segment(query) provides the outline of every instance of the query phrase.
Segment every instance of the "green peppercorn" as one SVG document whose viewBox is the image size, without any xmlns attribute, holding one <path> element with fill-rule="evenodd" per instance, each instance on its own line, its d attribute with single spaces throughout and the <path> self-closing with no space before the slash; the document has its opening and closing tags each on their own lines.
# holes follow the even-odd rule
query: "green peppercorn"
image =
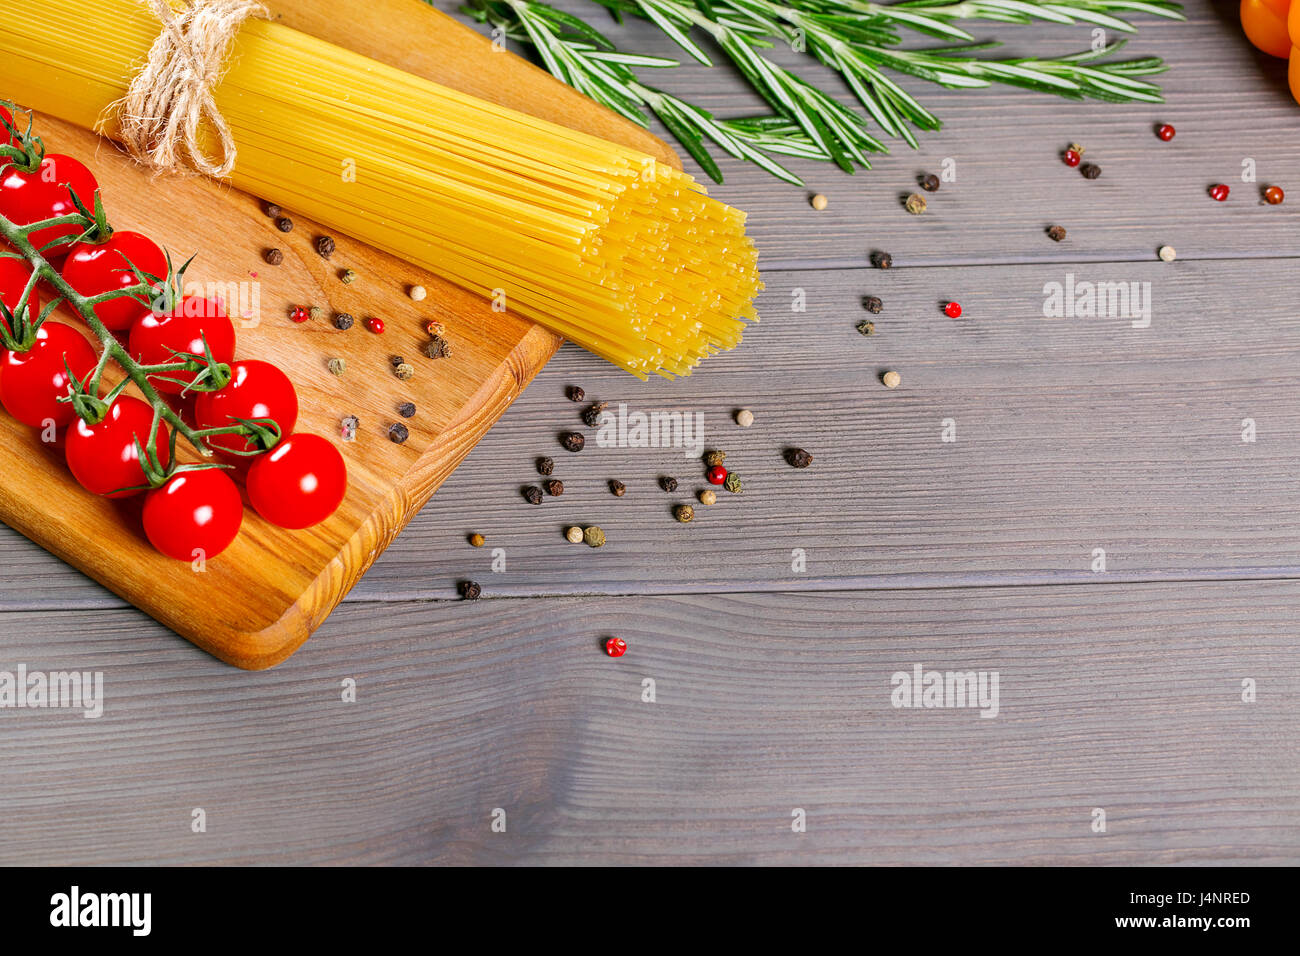
<svg viewBox="0 0 1300 956">
<path fill-rule="evenodd" d="M 742 493 L 742 488 L 741 481 L 738 475 L 733 472 L 728 474 L 723 486 L 727 491 L 734 494 L 738 494 Z"/>
<path fill-rule="evenodd" d="M 588 546 L 594 548 L 598 548 L 604 545 L 606 541 L 606 536 L 602 529 L 597 526 L 591 526 L 584 529 L 583 534 L 583 539 Z"/>
</svg>

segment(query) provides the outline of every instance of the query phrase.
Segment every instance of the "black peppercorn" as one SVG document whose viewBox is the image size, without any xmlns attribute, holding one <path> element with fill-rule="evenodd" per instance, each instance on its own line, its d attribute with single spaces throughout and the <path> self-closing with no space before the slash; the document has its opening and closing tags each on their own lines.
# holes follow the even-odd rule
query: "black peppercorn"
<svg viewBox="0 0 1300 956">
<path fill-rule="evenodd" d="M 565 432 L 561 437 L 561 443 L 564 448 L 571 452 L 580 452 L 585 446 L 585 438 L 581 433 L 573 432 Z"/>
<path fill-rule="evenodd" d="M 549 476 L 553 473 L 554 465 L 554 460 L 550 457 L 539 457 L 536 463 L 537 471 L 544 476 Z"/>
<path fill-rule="evenodd" d="M 281 216 L 275 219 L 275 226 L 283 233 L 287 233 L 291 232 L 294 226 L 293 222 L 288 216 Z"/>
<path fill-rule="evenodd" d="M 875 334 L 875 327 L 874 323 L 868 320 L 864 320 L 856 325 L 856 329 L 862 336 L 870 336 Z"/>
<path fill-rule="evenodd" d="M 609 487 L 611 492 L 614 496 L 623 497 L 626 491 L 626 487 L 624 483 L 616 479 L 611 479 L 609 482 Z"/>
<path fill-rule="evenodd" d="M 320 236 L 316 242 L 316 249 L 318 253 L 322 258 L 329 259 L 336 250 L 336 242 L 332 237 L 326 236 Z"/>
<path fill-rule="evenodd" d="M 354 324 L 354 318 L 350 314 L 344 313 L 340 313 L 335 316 L 334 323 L 335 327 L 340 330 L 345 331 L 351 328 Z"/>
<path fill-rule="evenodd" d="M 550 479 L 542 483 L 543 487 L 547 494 L 556 498 L 564 493 L 564 487 L 562 481 L 555 479 Z"/>
<path fill-rule="evenodd" d="M 887 269 L 892 267 L 892 256 L 887 252 L 879 251 L 872 254 L 871 260 L 876 267 L 882 269 Z"/>
<path fill-rule="evenodd" d="M 281 213 L 281 209 L 277 204 L 271 203 L 265 203 L 264 208 L 265 214 L 272 219 L 278 218 Z"/>
<path fill-rule="evenodd" d="M 425 354 L 432 359 L 439 359 L 448 357 L 452 354 L 449 342 L 439 334 L 432 335 L 429 343 L 425 347 Z"/>
<path fill-rule="evenodd" d="M 865 310 L 874 314 L 879 314 L 883 308 L 882 300 L 879 297 L 872 295 L 864 297 L 862 304 Z"/>
<path fill-rule="evenodd" d="M 920 178 L 920 184 L 925 191 L 933 192 L 938 191 L 940 187 L 940 181 L 938 177 L 932 174 L 927 174 Z"/>
<path fill-rule="evenodd" d="M 1066 236 L 1066 230 L 1063 226 L 1057 225 L 1052 225 L 1047 231 L 1048 236 L 1054 241 L 1059 242 L 1063 241 Z"/>
<path fill-rule="evenodd" d="M 409 431 L 406 426 L 400 423 L 395 423 L 389 428 L 388 435 L 391 441 L 396 444 L 401 444 L 407 441 L 409 437 Z"/>
<path fill-rule="evenodd" d="M 786 460 L 792 467 L 801 469 L 809 466 L 813 460 L 812 454 L 801 448 L 791 448 L 786 450 L 785 455 Z"/>
<path fill-rule="evenodd" d="M 533 505 L 541 505 L 543 498 L 543 493 L 541 488 L 529 485 L 523 489 L 523 496 L 527 502 Z"/>
<path fill-rule="evenodd" d="M 481 587 L 478 583 L 471 581 L 462 581 L 459 585 L 459 591 L 463 599 L 468 600 L 477 600 L 481 595 Z"/>
<path fill-rule="evenodd" d="M 660 480 L 660 484 L 664 491 L 671 493 L 676 492 L 678 485 L 678 483 L 675 477 L 667 476 L 663 476 Z"/>
<path fill-rule="evenodd" d="M 271 265 L 279 265 L 283 262 L 284 258 L 283 252 L 277 248 L 272 248 L 267 250 L 264 254 L 265 261 Z"/>
<path fill-rule="evenodd" d="M 1080 168 L 1080 172 L 1083 177 L 1090 180 L 1096 180 L 1101 174 L 1101 167 L 1093 163 L 1084 163 Z"/>
<path fill-rule="evenodd" d="M 403 402 L 396 407 L 399 415 L 404 418 L 413 418 L 417 411 L 416 405 L 410 402 Z"/>
<path fill-rule="evenodd" d="M 566 393 L 569 400 L 575 402 L 582 402 L 585 397 L 585 392 L 583 388 L 576 386 L 570 386 Z"/>
<path fill-rule="evenodd" d="M 608 402 L 598 402 L 593 404 L 583 412 L 582 419 L 585 424 L 592 427 L 599 425 L 602 412 L 608 407 Z"/>
</svg>

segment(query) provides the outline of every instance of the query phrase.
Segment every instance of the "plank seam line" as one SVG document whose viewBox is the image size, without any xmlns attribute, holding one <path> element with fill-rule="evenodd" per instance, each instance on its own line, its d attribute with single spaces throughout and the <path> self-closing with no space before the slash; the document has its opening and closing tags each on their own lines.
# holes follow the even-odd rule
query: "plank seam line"
<svg viewBox="0 0 1300 956">
<path fill-rule="evenodd" d="M 1094 258 L 1076 255 L 1068 258 L 1038 257 L 1021 260 L 987 260 L 937 259 L 916 263 L 895 263 L 890 270 L 921 270 L 933 268 L 1003 268 L 1043 266 L 1068 266 L 1076 264 L 1101 265 L 1126 265 L 1159 264 L 1167 268 L 1175 268 L 1170 264 L 1161 263 L 1153 251 L 1151 255 L 1143 258 L 1119 259 L 1109 256 Z M 806 259 L 779 259 L 768 262 L 760 262 L 761 271 L 768 274 L 782 272 L 877 270 L 866 255 L 849 259 L 810 260 Z M 1227 253 L 1220 255 L 1180 255 L 1177 262 L 1201 262 L 1218 263 L 1238 261 L 1270 261 L 1285 262 L 1300 259 L 1300 253 L 1288 256 L 1262 252 L 1258 254 L 1242 253 Z"/>
</svg>

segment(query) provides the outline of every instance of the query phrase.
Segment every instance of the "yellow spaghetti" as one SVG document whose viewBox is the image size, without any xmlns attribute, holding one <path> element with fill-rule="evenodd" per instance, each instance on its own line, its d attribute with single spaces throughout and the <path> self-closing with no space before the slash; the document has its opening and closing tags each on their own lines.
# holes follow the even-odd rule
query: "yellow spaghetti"
<svg viewBox="0 0 1300 956">
<path fill-rule="evenodd" d="M 485 296 L 504 296 L 509 309 L 544 325 L 638 376 L 686 374 L 705 357 L 738 344 L 745 321 L 758 319 L 751 304 L 760 287 L 755 248 L 744 232 L 744 213 L 710 198 L 693 178 L 642 153 L 465 95 L 272 22 L 251 19 L 241 27 L 215 98 L 239 152 L 230 182 L 400 257 Z M 138 0 L 24 0 L 0 12 L 0 97 L 93 129 L 120 97 L 160 31 L 158 22 Z"/>
</svg>

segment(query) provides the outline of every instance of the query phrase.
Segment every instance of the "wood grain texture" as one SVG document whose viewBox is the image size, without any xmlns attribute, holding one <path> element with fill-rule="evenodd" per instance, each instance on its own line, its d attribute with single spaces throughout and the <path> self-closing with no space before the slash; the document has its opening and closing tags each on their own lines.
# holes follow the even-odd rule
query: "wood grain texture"
<svg viewBox="0 0 1300 956">
<path fill-rule="evenodd" d="M 954 589 L 910 592 L 349 604 L 291 662 L 261 675 L 222 670 L 154 625 L 138 626 L 129 611 L 0 614 L 8 665 L 104 672 L 104 716 L 89 721 L 76 712 L 0 710 L 0 754 L 24 772 L 0 775 L 0 863 L 244 863 L 743 864 L 747 863 L 1294 864 L 1300 861 L 1300 769 L 1282 756 L 1300 711 L 1294 692 L 1300 661 L 1294 637 L 1300 583 Z M 890 704 L 891 675 L 919 663 L 930 669 L 998 671 L 1000 713 L 986 720 L 972 710 L 900 710 Z M 616 662 L 595 651 L 614 623 L 631 650 Z M 189 832 L 195 806 L 207 812 L 207 833 Z M 791 811 L 807 811 L 808 833 L 791 833 Z M 489 831 L 493 808 L 506 810 L 507 833 Z M 356 704 L 339 700 L 344 678 L 357 680 Z M 1243 678 L 1257 680 L 1258 701 L 1241 702 Z M 1107 833 L 1090 832 L 1096 807 L 1107 813 Z M 641 702 L 644 679 L 655 680 L 655 703 Z"/>
</svg>

